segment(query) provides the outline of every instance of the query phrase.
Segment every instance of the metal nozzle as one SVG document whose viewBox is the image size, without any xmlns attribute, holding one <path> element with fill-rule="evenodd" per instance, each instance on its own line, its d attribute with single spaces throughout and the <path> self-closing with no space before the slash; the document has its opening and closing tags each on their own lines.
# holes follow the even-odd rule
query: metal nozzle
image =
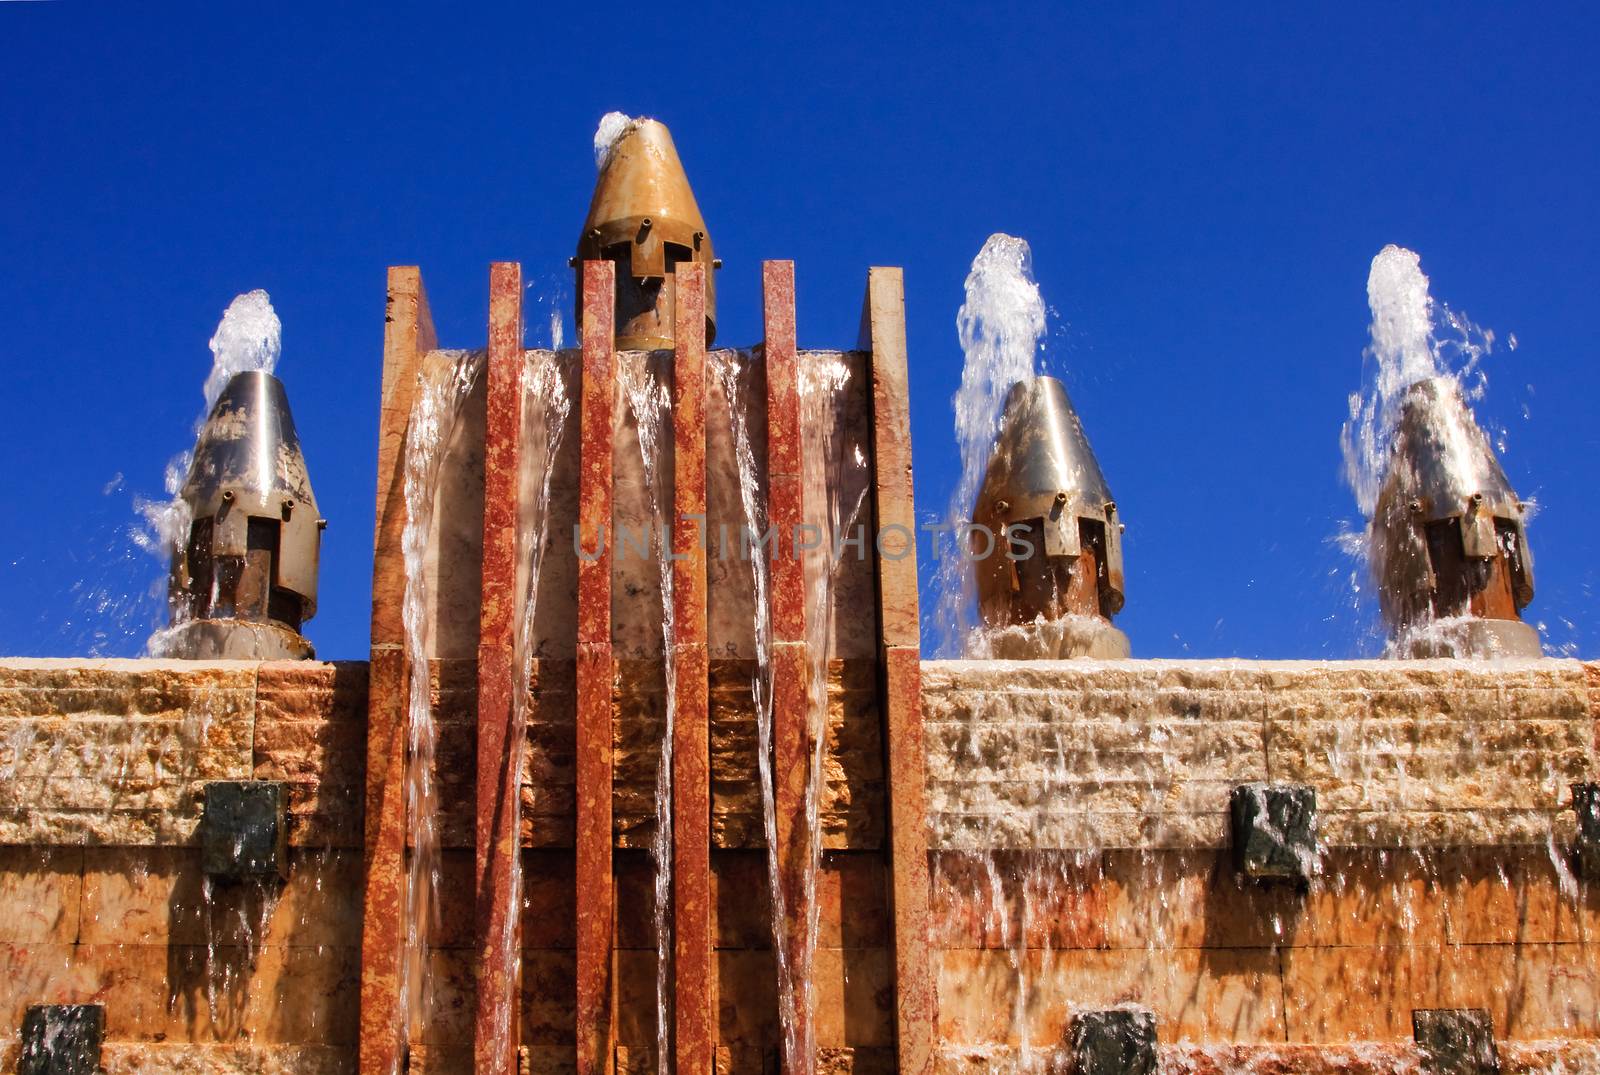
<svg viewBox="0 0 1600 1075">
<path fill-rule="evenodd" d="M 1526 537 L 1524 507 L 1509 483 L 1482 429 L 1476 423 L 1454 381 L 1435 377 L 1412 385 L 1403 401 L 1387 471 L 1371 523 L 1372 562 L 1383 612 L 1394 633 L 1436 618 L 1469 617 L 1492 621 L 1520 621 L 1520 611 L 1533 599 L 1533 561 Z M 1495 632 L 1497 653 L 1538 656 L 1538 637 L 1531 629 L 1517 622 L 1520 631 L 1503 626 Z"/>
<path fill-rule="evenodd" d="M 1035 377 L 1013 385 L 1006 402 L 999 433 L 973 513 L 974 524 L 988 528 L 996 540 L 990 556 L 974 548 L 980 611 L 987 626 L 997 628 L 1073 615 L 1111 619 L 1125 604 L 1120 522 L 1117 509 L 1064 386 L 1053 377 Z"/>
<path fill-rule="evenodd" d="M 175 623 L 162 648 L 169 657 L 310 657 L 311 648 L 298 631 L 316 611 L 319 548 L 322 525 L 282 382 L 263 371 L 238 373 L 225 387 L 200 433 L 182 497 L 192 517 L 186 543 L 175 551 L 170 589 Z"/>
<path fill-rule="evenodd" d="M 678 264 L 695 260 L 705 265 L 706 343 L 715 338 L 715 293 L 713 269 L 721 266 L 712 253 L 712 242 L 668 129 L 657 120 L 637 119 L 614 144 L 600 172 L 577 248 L 577 301 L 581 320 L 584 260 L 610 260 L 617 263 L 616 330 L 618 349 L 656 349 L 673 347 L 675 286 L 673 272 Z"/>
</svg>

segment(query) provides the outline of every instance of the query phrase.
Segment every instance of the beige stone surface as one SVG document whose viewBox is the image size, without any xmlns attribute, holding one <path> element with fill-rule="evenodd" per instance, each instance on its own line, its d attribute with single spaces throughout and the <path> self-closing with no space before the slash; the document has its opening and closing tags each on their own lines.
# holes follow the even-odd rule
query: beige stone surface
<svg viewBox="0 0 1600 1075">
<path fill-rule="evenodd" d="M 1073 1010 L 1133 1003 L 1155 1011 L 1164 1038 L 1204 1041 L 1282 1041 L 1284 1036 L 1284 1008 L 1278 981 L 1279 954 L 1275 949 L 1186 949 L 1028 950 L 1015 957 L 1010 952 L 991 950 L 952 950 L 938 954 L 938 1037 L 946 1042 L 1051 1045 L 1064 1040 Z"/>
<path fill-rule="evenodd" d="M 253 755 L 253 779 L 286 781 L 289 794 L 289 843 L 295 846 L 360 847 L 363 827 L 368 672 L 365 662 L 281 662 L 264 664 L 258 669 Z"/>
<path fill-rule="evenodd" d="M 358 1067 L 355 1047 L 259 1045 L 209 1045 L 162 1043 L 108 1043 L 103 1048 L 102 1059 L 106 1075 L 235 1075 L 355 1075 Z"/>
<path fill-rule="evenodd" d="M 83 850 L 75 847 L 0 847 L 0 942 L 25 944 L 34 942 L 71 943 L 78 938 L 82 886 Z"/>
<path fill-rule="evenodd" d="M 928 747 L 930 844 L 946 848 L 1225 848 L 1227 795 L 1236 783 L 1263 780 L 1309 783 L 1317 790 L 1321 841 L 1326 847 L 1538 846 L 1571 838 L 1570 784 L 1600 775 L 1589 675 L 1576 661 L 1247 662 L 1217 661 L 925 662 L 923 684 Z"/>
<path fill-rule="evenodd" d="M 138 660 L 0 659 L 0 843 L 41 845 L 182 843 L 192 839 L 199 812 L 199 787 L 205 780 L 250 778 L 256 665 L 248 662 L 193 662 Z"/>
<path fill-rule="evenodd" d="M 1285 950 L 1284 985 L 1291 1040 L 1310 1042 L 1409 1038 L 1411 1010 L 1425 1007 L 1478 1007 L 1490 1011 L 1499 1035 L 1521 1039 L 1595 1036 L 1600 1030 L 1600 975 L 1591 956 L 1582 946 L 1534 944 L 1423 945 L 1364 948 L 1302 948 Z"/>
</svg>

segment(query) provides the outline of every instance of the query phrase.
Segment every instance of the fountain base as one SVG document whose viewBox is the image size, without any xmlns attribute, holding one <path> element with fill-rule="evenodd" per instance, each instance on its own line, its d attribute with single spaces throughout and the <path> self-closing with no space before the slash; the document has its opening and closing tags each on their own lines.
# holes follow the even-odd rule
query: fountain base
<svg viewBox="0 0 1600 1075">
<path fill-rule="evenodd" d="M 1105 659 L 1127 659 L 1132 650 L 1127 636 L 1108 622 L 1096 617 L 1070 616 L 1055 620 L 1038 620 L 1027 624 L 1013 625 L 988 631 L 987 640 L 991 658 L 1005 660 L 1044 660 L 1082 658 Z"/>
<path fill-rule="evenodd" d="M 276 623 L 217 619 L 188 621 L 160 633 L 150 641 L 151 655 L 155 657 L 194 660 L 301 660 L 314 658 L 314 647 L 303 636 Z"/>
<path fill-rule="evenodd" d="M 1536 658 L 1544 656 L 1539 636 L 1534 628 L 1519 620 L 1462 618 L 1436 622 L 1402 635 L 1395 643 L 1397 656 L 1422 659 L 1427 658 L 1485 659 L 1502 658 Z"/>
</svg>

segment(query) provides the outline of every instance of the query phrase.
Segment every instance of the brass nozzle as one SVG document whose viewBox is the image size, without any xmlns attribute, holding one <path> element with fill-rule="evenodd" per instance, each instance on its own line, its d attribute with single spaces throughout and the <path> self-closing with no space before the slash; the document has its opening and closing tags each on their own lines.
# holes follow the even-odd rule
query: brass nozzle
<svg viewBox="0 0 1600 1075">
<path fill-rule="evenodd" d="M 708 345 L 715 337 L 714 259 L 711 240 L 667 126 L 655 120 L 642 119 L 634 121 L 614 144 L 601 169 L 577 248 L 577 284 L 580 319 L 583 301 L 581 261 L 606 259 L 617 263 L 617 348 L 622 349 L 655 349 L 673 347 L 674 268 L 680 263 L 698 261 L 706 266 L 706 338 Z"/>
</svg>

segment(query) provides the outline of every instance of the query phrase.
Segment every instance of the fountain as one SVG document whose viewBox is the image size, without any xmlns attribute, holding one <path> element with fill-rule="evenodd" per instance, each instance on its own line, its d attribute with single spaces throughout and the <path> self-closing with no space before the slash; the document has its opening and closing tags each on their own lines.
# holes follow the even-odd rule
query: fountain
<svg viewBox="0 0 1600 1075">
<path fill-rule="evenodd" d="M 1533 562 L 1526 534 L 1526 508 L 1510 485 L 1484 431 L 1476 423 L 1466 401 L 1460 376 L 1447 368 L 1434 335 L 1432 303 L 1415 254 L 1390 245 L 1375 258 L 1368 290 L 1373 311 L 1373 354 L 1379 367 L 1371 401 L 1352 400 L 1353 421 L 1346 431 L 1347 471 L 1368 515 L 1367 551 L 1384 618 L 1390 626 L 1395 650 L 1402 656 L 1537 657 L 1541 652 L 1539 636 L 1519 615 L 1533 597 Z M 1358 435 L 1363 454 L 1354 453 Z"/>
<path fill-rule="evenodd" d="M 904 291 L 899 269 L 868 271 L 860 341 L 849 351 L 800 347 L 792 262 L 760 266 L 764 337 L 752 347 L 715 349 L 712 241 L 665 126 L 613 115 L 597 134 L 597 188 L 578 244 L 578 345 L 525 347 L 522 267 L 491 264 L 483 348 L 441 349 L 417 267 L 388 271 L 369 660 L 288 659 L 0 660 L 0 968 L 11 1021 L 0 1069 L 373 1074 L 1155 1072 L 1220 1075 L 1600 1070 L 1600 665 L 1511 655 L 1532 583 L 1525 517 L 1442 354 L 1416 261 L 1387 251 L 1373 276 L 1376 388 L 1358 401 L 1347 442 L 1396 641 L 1464 619 L 1448 659 L 1353 661 L 1134 660 L 1112 621 L 1123 601 L 1119 512 L 1064 387 L 1039 368 L 1046 314 L 1022 239 L 997 234 L 974 261 L 958 326 L 968 361 L 955 405 L 962 470 L 947 520 L 964 555 L 943 557 L 937 620 L 968 659 L 923 661 L 912 489 Z M 292 636 L 315 605 L 314 507 L 267 354 L 277 354 L 262 295 L 218 339 L 219 375 L 192 470 L 206 477 L 236 424 L 276 432 L 281 449 L 193 483 L 177 535 L 182 603 L 215 638 Z M 216 544 L 237 513 L 278 522 L 276 543 Z M 227 585 L 198 584 L 206 557 L 236 556 Z M 270 483 L 233 480 L 273 456 L 294 464 Z M 986 529 L 999 556 L 973 556 Z"/>
<path fill-rule="evenodd" d="M 185 475 L 171 502 L 147 510 L 171 553 L 170 625 L 149 640 L 152 656 L 194 659 L 304 659 L 314 652 L 299 630 L 316 612 L 319 541 L 327 520 L 320 518 L 283 385 L 271 372 L 277 361 L 279 322 L 264 291 L 238 296 L 226 313 L 211 344 L 215 363 L 204 387 L 209 410 L 193 451 L 169 464 L 169 478 Z"/>
<path fill-rule="evenodd" d="M 981 611 L 991 655 L 998 658 L 1128 657 L 1128 638 L 1109 623 L 1124 603 L 1121 530 L 1116 506 L 1063 385 L 1053 377 L 1040 377 L 1018 382 L 1009 392 L 996 443 L 973 514 L 975 529 L 973 553 Z"/>
<path fill-rule="evenodd" d="M 955 557 L 936 554 L 939 619 L 947 632 L 943 649 L 974 656 L 1004 659 L 1117 658 L 1129 656 L 1129 640 L 1109 622 L 1124 604 L 1122 530 L 1114 500 L 1063 383 L 1037 373 L 1035 360 L 1046 330 L 1045 307 L 1031 272 L 1031 250 L 1023 239 L 999 233 L 990 237 L 973 262 L 957 326 L 966 359 L 961 388 L 952 404 L 964 470 L 953 494 L 947 524 L 935 529 L 954 531 L 962 548 Z M 971 615 L 973 589 L 979 614 Z"/>
</svg>

